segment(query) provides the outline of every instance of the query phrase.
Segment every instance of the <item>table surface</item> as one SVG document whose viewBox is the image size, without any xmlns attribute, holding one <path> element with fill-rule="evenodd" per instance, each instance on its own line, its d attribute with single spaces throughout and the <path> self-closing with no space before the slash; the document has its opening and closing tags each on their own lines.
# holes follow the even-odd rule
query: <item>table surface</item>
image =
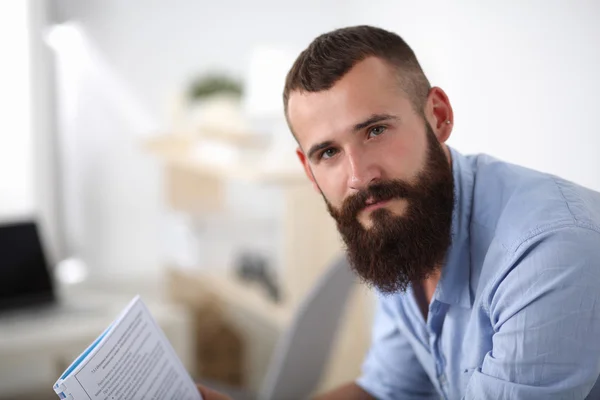
<svg viewBox="0 0 600 400">
<path fill-rule="evenodd" d="M 98 288 L 80 287 L 61 293 L 59 303 L 56 307 L 21 310 L 0 315 L 0 353 L 4 356 L 13 353 L 31 352 L 50 346 L 58 346 L 71 343 L 74 338 L 99 335 L 118 315 L 123 308 L 130 302 L 134 295 L 121 293 L 112 293 Z M 179 322 L 188 317 L 182 307 L 171 304 L 152 298 L 141 296 L 155 318 L 165 324 Z"/>
</svg>

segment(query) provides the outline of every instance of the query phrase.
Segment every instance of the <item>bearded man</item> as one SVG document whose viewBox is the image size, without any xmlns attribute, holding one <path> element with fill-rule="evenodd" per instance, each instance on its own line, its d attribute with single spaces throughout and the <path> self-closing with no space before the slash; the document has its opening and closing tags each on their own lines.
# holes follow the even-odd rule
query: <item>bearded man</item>
<svg viewBox="0 0 600 400">
<path fill-rule="evenodd" d="M 486 155 L 465 156 L 446 144 L 455 123 L 449 98 L 441 88 L 431 86 L 411 48 L 397 34 L 367 25 L 338 29 L 317 37 L 299 56 L 287 76 L 284 92 L 285 115 L 299 146 L 297 154 L 316 190 L 321 194 L 345 243 L 350 264 L 358 276 L 379 293 L 372 341 L 360 378 L 320 397 L 336 399 L 600 399 L 600 347 L 600 194 L 555 176 L 506 163 Z"/>
</svg>

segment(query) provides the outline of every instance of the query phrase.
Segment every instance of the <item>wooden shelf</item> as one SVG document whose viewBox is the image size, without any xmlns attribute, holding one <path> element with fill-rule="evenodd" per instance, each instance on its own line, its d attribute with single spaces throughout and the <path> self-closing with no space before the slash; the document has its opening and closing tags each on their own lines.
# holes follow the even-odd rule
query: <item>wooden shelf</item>
<svg viewBox="0 0 600 400">
<path fill-rule="evenodd" d="M 243 282 L 233 275 L 169 268 L 167 275 L 167 283 L 171 298 L 177 302 L 193 307 L 200 307 L 211 304 L 216 305 L 221 312 L 222 317 L 243 337 L 245 351 L 244 372 L 246 382 L 245 386 L 249 391 L 257 393 L 260 388 L 269 367 L 275 347 L 282 333 L 287 329 L 293 316 L 293 311 L 288 302 L 279 304 L 269 300 L 259 288 L 254 285 Z"/>
<path fill-rule="evenodd" d="M 267 298 L 265 294 L 255 285 L 241 281 L 236 275 L 224 273 L 212 273 L 190 270 L 183 270 L 171 267 L 168 272 L 169 285 L 172 289 L 172 296 L 190 303 L 190 298 L 200 302 L 199 296 L 204 298 L 213 297 L 229 307 L 233 306 L 255 317 L 261 321 L 270 323 L 275 329 L 282 330 L 287 327 L 294 312 L 288 302 L 276 303 Z"/>
<path fill-rule="evenodd" d="M 218 140 L 222 142 L 237 146 L 249 148 L 263 148 L 267 146 L 269 142 L 269 135 L 254 132 L 240 131 L 232 131 L 218 127 L 210 126 L 206 126 L 200 126 L 195 130 L 193 135 L 199 138 L 204 138 L 214 140 Z"/>
<path fill-rule="evenodd" d="M 305 185 L 309 183 L 299 163 L 295 162 L 286 167 L 270 166 L 266 163 L 246 162 L 230 165 L 222 165 L 205 162 L 193 154 L 193 148 L 196 140 L 188 135 L 178 135 L 172 134 L 149 139 L 144 142 L 145 149 L 159 158 L 167 164 L 192 171 L 198 174 L 223 179 L 230 179 L 247 181 L 252 183 L 278 185 Z"/>
</svg>

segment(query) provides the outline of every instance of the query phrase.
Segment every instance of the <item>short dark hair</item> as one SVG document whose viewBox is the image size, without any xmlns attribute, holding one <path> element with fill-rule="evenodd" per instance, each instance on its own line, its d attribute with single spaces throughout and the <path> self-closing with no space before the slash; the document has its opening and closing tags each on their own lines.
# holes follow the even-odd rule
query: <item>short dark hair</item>
<svg viewBox="0 0 600 400">
<path fill-rule="evenodd" d="M 413 51 L 399 35 L 376 27 L 362 25 L 338 29 L 318 36 L 297 58 L 287 75 L 283 95 L 284 107 L 286 118 L 288 117 L 288 104 L 290 93 L 294 91 L 309 92 L 316 92 L 328 90 L 359 62 L 369 57 L 378 57 L 386 62 L 398 71 L 400 87 L 407 94 L 412 105 L 416 111 L 422 114 L 424 105 L 431 87 Z"/>
</svg>

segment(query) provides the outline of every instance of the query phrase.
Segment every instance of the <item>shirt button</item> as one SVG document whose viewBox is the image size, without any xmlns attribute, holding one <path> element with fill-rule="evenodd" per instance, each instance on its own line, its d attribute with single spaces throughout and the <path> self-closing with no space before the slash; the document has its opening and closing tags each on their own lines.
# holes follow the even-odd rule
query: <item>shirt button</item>
<svg viewBox="0 0 600 400">
<path fill-rule="evenodd" d="M 445 386 L 447 385 L 447 381 L 446 376 L 445 374 L 441 374 L 439 377 L 439 381 L 441 386 Z"/>
</svg>

